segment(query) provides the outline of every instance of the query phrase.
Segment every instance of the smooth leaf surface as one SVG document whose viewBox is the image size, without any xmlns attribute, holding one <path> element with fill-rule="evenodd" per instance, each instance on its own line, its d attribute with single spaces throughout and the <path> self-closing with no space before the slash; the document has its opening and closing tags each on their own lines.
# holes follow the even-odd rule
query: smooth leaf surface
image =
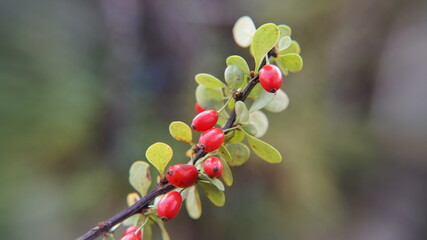
<svg viewBox="0 0 427 240">
<path fill-rule="evenodd" d="M 244 74 L 242 70 L 236 65 L 228 65 L 224 73 L 224 77 L 227 84 L 230 89 L 237 89 L 241 87 L 245 81 L 244 80 Z"/>
<path fill-rule="evenodd" d="M 204 73 L 200 73 L 195 76 L 195 79 L 197 83 L 203 86 L 211 88 L 226 88 L 226 85 L 221 81 L 217 78 L 212 75 Z"/>
<path fill-rule="evenodd" d="M 189 216 L 193 219 L 199 219 L 202 213 L 202 207 L 200 198 L 196 185 L 194 185 L 188 188 L 188 194 L 186 200 L 186 208 Z"/>
<path fill-rule="evenodd" d="M 266 115 L 263 112 L 259 111 L 255 111 L 255 112 L 250 113 L 250 121 L 249 121 L 256 129 L 256 133 L 254 136 L 258 138 L 264 136 L 268 129 L 269 125 L 268 119 Z"/>
<path fill-rule="evenodd" d="M 122 224 L 125 226 L 130 226 L 137 225 L 141 218 L 143 218 L 143 215 L 139 213 L 137 213 L 129 217 L 125 220 L 124 220 Z"/>
<path fill-rule="evenodd" d="M 236 117 L 236 123 L 243 122 L 244 122 L 248 121 L 249 117 L 249 112 L 244 102 L 240 101 L 237 101 L 235 105 Z"/>
<path fill-rule="evenodd" d="M 215 205 L 219 207 L 222 207 L 225 203 L 225 196 L 224 192 L 220 191 L 217 187 L 210 183 L 199 182 L 206 195 L 211 202 Z"/>
<path fill-rule="evenodd" d="M 157 217 L 156 216 L 155 221 L 159 227 L 161 232 L 162 240 L 170 240 L 170 237 L 167 231 L 163 221 L 159 218 Z"/>
<path fill-rule="evenodd" d="M 278 46 L 278 51 L 279 51 L 283 50 L 287 48 L 291 45 L 292 41 L 290 37 L 288 36 L 284 36 L 286 37 L 282 37 L 279 41 Z"/>
<path fill-rule="evenodd" d="M 152 182 L 150 172 L 150 165 L 147 163 L 143 161 L 137 161 L 132 164 L 132 165 L 129 171 L 129 181 L 132 186 L 136 190 L 143 196 L 146 194 Z"/>
<path fill-rule="evenodd" d="M 185 123 L 181 121 L 173 121 L 169 126 L 169 131 L 173 138 L 174 138 L 179 141 L 183 142 L 192 143 L 192 131 L 190 127 Z"/>
<path fill-rule="evenodd" d="M 149 219 L 145 225 L 144 224 L 143 231 L 143 239 L 146 240 L 151 240 L 152 238 L 152 226 L 151 226 L 152 224 L 150 220 Z"/>
<path fill-rule="evenodd" d="M 224 102 L 224 96 L 223 92 L 221 88 L 210 88 L 199 85 L 196 89 L 196 100 L 204 109 L 209 110 L 218 110 L 223 106 Z"/>
<path fill-rule="evenodd" d="M 295 53 L 288 53 L 290 54 L 281 55 L 276 59 L 282 64 L 291 72 L 298 72 L 302 70 L 303 65 L 303 61 L 300 55 Z"/>
<path fill-rule="evenodd" d="M 280 32 L 280 36 L 281 38 L 287 36 L 291 36 L 292 32 L 291 28 L 287 25 L 283 24 L 282 24 L 278 25 L 278 27 Z"/>
<path fill-rule="evenodd" d="M 173 150 L 170 146 L 166 144 L 161 142 L 157 142 L 152 145 L 147 149 L 146 153 L 146 157 L 151 164 L 158 170 L 161 175 L 163 175 L 164 170 L 172 158 L 173 154 Z"/>
<path fill-rule="evenodd" d="M 252 90 L 249 95 L 248 98 L 253 99 L 257 98 L 263 91 L 265 91 L 260 84 L 257 84 Z"/>
<path fill-rule="evenodd" d="M 301 50 L 300 46 L 298 42 L 294 40 L 292 40 L 291 45 L 287 48 L 283 50 L 282 49 L 279 53 L 279 55 L 283 55 L 289 53 L 295 53 L 300 54 Z"/>
<path fill-rule="evenodd" d="M 289 103 L 289 98 L 288 96 L 283 90 L 279 89 L 273 99 L 265 106 L 265 110 L 276 113 L 280 112 L 284 110 L 288 107 Z"/>
<path fill-rule="evenodd" d="M 228 164 L 228 161 L 231 161 L 231 156 L 227 149 L 223 146 L 222 146 L 218 149 L 218 153 L 220 154 L 219 160 L 220 159 L 223 165 L 223 169 L 222 176 L 221 176 L 227 186 L 232 186 L 234 180 L 233 177 L 232 172 Z"/>
<path fill-rule="evenodd" d="M 241 130 L 237 129 L 233 131 L 234 134 L 233 135 L 228 142 L 231 143 L 239 142 L 243 141 L 243 140 L 245 136 L 245 135 Z"/>
<path fill-rule="evenodd" d="M 245 75 L 249 76 L 250 74 L 250 69 L 245 59 L 240 56 L 236 55 L 231 55 L 233 56 L 229 56 L 226 60 L 226 64 L 229 66 L 230 65 L 235 65 L 241 69 Z"/>
<path fill-rule="evenodd" d="M 274 93 L 270 93 L 264 90 L 265 91 L 260 92 L 258 96 L 254 101 L 252 105 L 249 110 L 251 112 L 253 112 L 263 108 L 264 107 L 273 99 L 275 95 Z"/>
<path fill-rule="evenodd" d="M 263 59 L 270 50 L 275 46 L 279 39 L 280 33 L 279 29 L 275 24 L 271 23 L 267 23 L 258 28 L 255 33 L 252 41 L 251 48 L 252 53 L 255 60 L 255 72 L 257 73 L 261 63 Z"/>
<path fill-rule="evenodd" d="M 273 163 L 279 163 L 282 161 L 282 157 L 279 151 L 267 143 L 250 135 L 250 134 L 246 133 L 247 138 L 250 146 L 254 153 L 262 159 L 268 162 Z"/>
<path fill-rule="evenodd" d="M 240 166 L 247 162 L 249 159 L 250 155 L 250 151 L 248 147 L 245 144 L 241 143 L 229 143 L 231 144 L 227 144 L 226 147 L 228 150 L 231 156 L 231 161 L 228 162 L 230 166 L 235 167 Z"/>
<path fill-rule="evenodd" d="M 127 196 L 127 205 L 130 206 L 134 205 L 136 202 L 140 200 L 140 195 L 138 193 L 134 192 L 133 193 L 129 193 Z"/>
<path fill-rule="evenodd" d="M 256 30 L 255 24 L 254 23 L 252 19 L 248 16 L 241 16 L 236 22 L 233 27 L 232 31 L 234 39 L 238 46 L 245 48 L 250 46 L 252 41 L 253 36 Z"/>
</svg>

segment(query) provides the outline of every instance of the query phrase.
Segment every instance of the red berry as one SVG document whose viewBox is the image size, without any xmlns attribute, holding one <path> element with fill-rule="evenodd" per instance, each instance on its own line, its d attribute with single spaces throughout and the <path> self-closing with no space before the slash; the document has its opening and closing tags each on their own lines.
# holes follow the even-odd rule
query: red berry
<svg viewBox="0 0 427 240">
<path fill-rule="evenodd" d="M 204 152 L 212 152 L 216 150 L 221 146 L 224 141 L 224 133 L 222 129 L 216 128 L 212 128 L 202 133 L 199 139 L 198 146 L 203 149 Z"/>
<path fill-rule="evenodd" d="M 282 75 L 280 70 L 277 66 L 269 64 L 264 66 L 263 66 L 261 70 L 259 72 L 259 80 L 262 87 L 267 91 L 273 93 L 280 89 L 282 82 Z"/>
<path fill-rule="evenodd" d="M 139 228 L 139 226 L 133 225 L 135 226 L 131 226 L 127 228 L 124 232 L 122 236 L 123 238 L 126 235 L 131 234 L 136 235 L 134 234 Z M 138 235 L 141 236 L 141 231 L 140 232 L 139 230 Z"/>
<path fill-rule="evenodd" d="M 177 187 L 184 188 L 188 187 L 194 184 L 196 181 L 198 177 L 198 171 L 196 167 L 192 165 L 186 164 L 178 164 L 172 166 L 167 170 L 166 175 L 167 180 L 173 185 Z"/>
<path fill-rule="evenodd" d="M 123 237 L 119 240 L 142 240 L 141 232 L 139 232 L 139 234 L 130 233 L 126 235 L 122 236 Z"/>
<path fill-rule="evenodd" d="M 206 110 L 198 103 L 196 103 L 195 106 L 196 111 L 199 113 L 203 112 L 204 111 Z"/>
<path fill-rule="evenodd" d="M 172 191 L 168 193 L 159 201 L 158 206 L 158 210 L 157 208 L 158 216 L 164 221 L 165 221 L 173 219 L 179 212 L 182 205 L 182 198 L 180 194 L 176 191 Z"/>
<path fill-rule="evenodd" d="M 221 176 L 223 169 L 223 165 L 220 159 L 216 157 L 209 157 L 204 161 L 203 166 L 204 170 L 208 176 L 213 177 L 217 177 Z"/>
<path fill-rule="evenodd" d="M 213 110 L 207 110 L 200 113 L 193 119 L 191 127 L 195 130 L 198 131 L 205 131 L 210 129 L 214 127 L 218 120 L 218 112 Z"/>
</svg>

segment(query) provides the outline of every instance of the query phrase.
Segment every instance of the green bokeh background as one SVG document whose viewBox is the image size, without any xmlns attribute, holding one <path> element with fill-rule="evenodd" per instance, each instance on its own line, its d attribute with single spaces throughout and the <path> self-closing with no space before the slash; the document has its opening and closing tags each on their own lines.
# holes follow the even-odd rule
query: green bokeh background
<svg viewBox="0 0 427 240">
<path fill-rule="evenodd" d="M 233 187 L 226 189 L 227 205 L 219 209 L 203 198 L 204 211 L 201 220 L 193 221 L 182 211 L 177 219 L 166 224 L 173 239 L 266 239 L 319 240 L 326 239 L 375 240 L 427 239 L 427 67 L 427 5 L 425 1 L 383 0 L 291 0 L 249 1 L 199 0 L 177 1 L 100 0 L 96 1 L 70 0 L 21 0 L 0 2 L 0 239 L 75 239 L 99 221 L 104 220 L 126 207 L 126 194 L 132 190 L 127 181 L 129 166 L 136 160 L 144 160 L 145 149 L 154 142 L 164 141 L 175 149 L 174 163 L 183 163 L 186 146 L 173 140 L 168 133 L 169 122 L 176 120 L 190 122 L 195 114 L 194 107 L 195 73 L 206 72 L 222 78 L 227 55 L 238 54 L 250 59 L 247 49 L 236 47 L 230 30 L 238 17 L 249 14 L 258 26 L 266 22 L 284 23 L 293 27 L 292 37 L 300 42 L 304 63 L 303 72 L 286 77 L 282 88 L 288 93 L 291 103 L 287 110 L 278 114 L 268 114 L 271 127 L 263 139 L 278 148 L 285 157 L 281 164 L 271 165 L 253 156 L 245 166 L 234 169 L 235 181 Z"/>
</svg>

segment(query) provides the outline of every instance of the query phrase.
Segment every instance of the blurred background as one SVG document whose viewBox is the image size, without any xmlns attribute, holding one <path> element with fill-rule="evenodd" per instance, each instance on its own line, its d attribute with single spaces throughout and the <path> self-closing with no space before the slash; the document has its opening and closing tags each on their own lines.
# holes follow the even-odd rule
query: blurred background
<svg viewBox="0 0 427 240">
<path fill-rule="evenodd" d="M 169 137 L 168 124 L 175 119 L 189 123 L 195 114 L 194 74 L 206 72 L 222 78 L 227 55 L 238 54 L 250 60 L 248 51 L 235 45 L 231 32 L 233 24 L 240 16 L 250 15 L 258 26 L 267 22 L 289 24 L 293 30 L 292 38 L 300 42 L 304 63 L 303 72 L 286 77 L 282 88 L 288 93 L 291 103 L 287 110 L 278 114 L 268 114 L 271 128 L 263 139 L 277 147 L 285 157 L 280 165 L 271 165 L 253 156 L 247 164 L 234 170 L 235 184 L 226 190 L 226 206 L 219 209 L 203 198 L 204 211 L 200 220 L 192 221 L 183 209 L 177 219 L 166 224 L 173 239 L 265 239 L 320 240 L 325 239 L 374 240 L 427 240 L 427 2 L 419 0 L 270 0 L 259 1 L 189 0 L 185 1 L 109 0 L 88 1 L 78 0 L 0 1 L 0 234 L 2 239 L 75 239 L 95 225 L 126 207 L 126 196 L 132 189 L 128 183 L 128 170 L 133 161 L 144 160 L 145 151 L 153 142 L 162 141 L 172 145 L 175 151 L 174 163 L 183 163 L 186 146 Z"/>
</svg>

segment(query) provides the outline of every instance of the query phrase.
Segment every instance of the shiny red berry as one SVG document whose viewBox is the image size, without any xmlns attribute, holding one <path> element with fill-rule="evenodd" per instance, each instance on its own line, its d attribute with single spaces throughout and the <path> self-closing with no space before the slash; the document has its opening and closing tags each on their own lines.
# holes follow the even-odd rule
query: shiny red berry
<svg viewBox="0 0 427 240">
<path fill-rule="evenodd" d="M 171 184 L 177 187 L 184 188 L 188 187 L 194 184 L 196 181 L 198 177 L 198 171 L 196 167 L 192 165 L 186 164 L 179 164 L 171 166 L 166 173 L 166 177 L 170 184 Z"/>
<path fill-rule="evenodd" d="M 204 152 L 212 152 L 216 150 L 221 146 L 224 141 L 224 133 L 222 129 L 216 128 L 212 128 L 202 133 L 199 139 L 198 146 L 203 149 Z"/>
<path fill-rule="evenodd" d="M 196 103 L 195 106 L 196 111 L 199 113 L 203 112 L 204 111 L 206 110 L 198 103 Z"/>
<path fill-rule="evenodd" d="M 175 191 L 172 191 L 168 193 L 159 201 L 158 206 L 157 213 L 158 211 L 158 216 L 164 221 L 170 220 L 174 218 L 179 212 L 182 205 L 182 198 L 179 192 Z"/>
<path fill-rule="evenodd" d="M 135 226 L 131 226 L 127 228 L 124 232 L 122 236 L 122 238 L 126 235 L 127 235 L 131 234 L 136 235 L 134 234 L 139 228 L 139 226 L 133 225 Z M 139 231 L 138 234 L 135 234 L 138 235 L 140 238 L 141 236 L 141 231 Z"/>
<path fill-rule="evenodd" d="M 220 159 L 216 157 L 210 157 L 206 159 L 203 164 L 203 168 L 207 175 L 211 177 L 220 177 L 222 173 L 223 169 L 223 165 Z"/>
<path fill-rule="evenodd" d="M 270 64 L 263 66 L 261 70 L 259 72 L 259 80 L 262 87 L 267 91 L 273 93 L 280 89 L 282 82 L 282 75 L 280 70 L 277 66 Z"/>
<path fill-rule="evenodd" d="M 141 232 L 141 231 L 137 233 L 139 234 L 131 233 L 127 234 L 122 236 L 120 240 L 142 240 L 142 237 Z"/>
<path fill-rule="evenodd" d="M 218 120 L 218 112 L 213 110 L 207 110 L 200 113 L 193 119 L 191 127 L 195 130 L 198 131 L 205 131 L 210 129 L 214 127 Z"/>
</svg>

